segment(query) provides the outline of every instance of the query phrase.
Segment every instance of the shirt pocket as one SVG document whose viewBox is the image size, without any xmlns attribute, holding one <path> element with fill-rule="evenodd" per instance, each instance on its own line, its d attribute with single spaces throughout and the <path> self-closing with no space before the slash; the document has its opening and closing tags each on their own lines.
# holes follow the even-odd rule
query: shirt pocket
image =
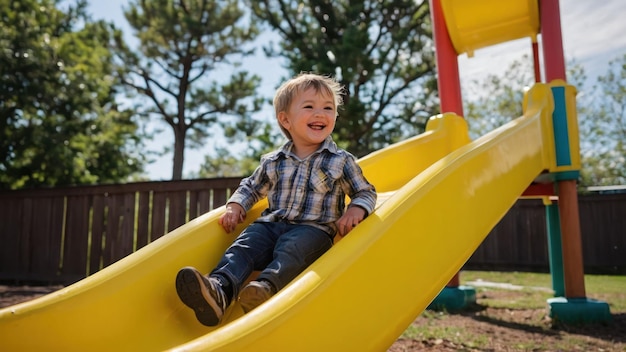
<svg viewBox="0 0 626 352">
<path fill-rule="evenodd" d="M 336 169 L 318 169 L 312 171 L 309 184 L 310 189 L 317 193 L 328 193 L 332 191 L 340 178 L 342 174 L 340 170 Z"/>
</svg>

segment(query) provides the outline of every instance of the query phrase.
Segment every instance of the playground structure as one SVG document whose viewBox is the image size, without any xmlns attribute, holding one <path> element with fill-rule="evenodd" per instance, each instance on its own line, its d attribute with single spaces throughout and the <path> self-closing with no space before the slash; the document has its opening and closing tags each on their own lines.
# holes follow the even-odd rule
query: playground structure
<svg viewBox="0 0 626 352">
<path fill-rule="evenodd" d="M 580 165 L 579 138 L 574 87 L 567 84 L 560 18 L 559 0 L 520 0 L 507 2 L 486 0 L 430 0 L 437 57 L 438 77 L 441 111 L 455 113 L 463 117 L 463 110 L 457 56 L 465 53 L 472 57 L 475 50 L 488 46 L 526 37 L 531 37 L 536 82 L 542 82 L 537 37 L 541 32 L 545 76 L 551 87 L 554 107 L 552 118 L 554 163 L 547 173 L 538 177 L 524 192 L 522 196 L 543 198 L 546 210 L 551 275 L 556 298 L 548 300 L 551 317 L 567 322 L 605 321 L 611 319 L 607 303 L 586 298 L 576 182 L 579 175 Z M 461 285 L 458 273 L 452 279 L 433 303 L 433 307 L 462 308 L 476 299 L 473 288 Z"/>
<path fill-rule="evenodd" d="M 308 351 L 331 350 L 385 350 L 432 301 L 446 294 L 468 296 L 457 273 L 486 236 L 520 196 L 537 196 L 546 199 L 550 235 L 551 267 L 556 298 L 549 302 L 553 316 L 563 320 L 607 319 L 608 305 L 585 298 L 575 181 L 579 167 L 574 88 L 566 85 L 560 32 L 558 0 L 541 0 L 541 20 L 537 1 L 431 0 L 438 66 L 442 114 L 430 119 L 425 133 L 371 154 L 358 161 L 364 172 L 380 193 L 376 211 L 276 296 L 245 316 L 236 302 L 227 312 L 223 325 L 213 328 L 202 326 L 176 296 L 173 279 L 180 267 L 191 265 L 208 272 L 235 236 L 225 234 L 217 222 L 223 207 L 203 215 L 122 260 L 81 281 L 41 298 L 0 310 L 0 350 L 52 350 L 131 351 L 143 350 L 217 351 L 286 350 Z M 524 115 L 476 140 L 469 139 L 463 116 L 456 56 L 485 46 L 527 36 L 535 39 L 541 27 L 548 84 L 538 82 L 525 96 Z M 259 215 L 266 205 L 261 202 L 252 209 L 238 231 Z M 556 273 L 561 267 L 562 279 Z"/>
</svg>

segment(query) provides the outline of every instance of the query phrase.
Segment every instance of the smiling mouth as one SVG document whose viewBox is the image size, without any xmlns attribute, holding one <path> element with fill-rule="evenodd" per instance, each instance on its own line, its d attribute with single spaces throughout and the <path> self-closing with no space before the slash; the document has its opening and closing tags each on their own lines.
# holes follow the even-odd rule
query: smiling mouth
<svg viewBox="0 0 626 352">
<path fill-rule="evenodd" d="M 308 127 L 312 129 L 319 130 L 323 130 L 326 126 L 327 125 L 319 124 L 309 124 Z"/>
</svg>

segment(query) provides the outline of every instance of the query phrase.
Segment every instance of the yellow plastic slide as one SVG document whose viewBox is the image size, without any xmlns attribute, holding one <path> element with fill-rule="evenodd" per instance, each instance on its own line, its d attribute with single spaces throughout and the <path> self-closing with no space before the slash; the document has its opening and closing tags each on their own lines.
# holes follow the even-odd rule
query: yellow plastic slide
<svg viewBox="0 0 626 352">
<path fill-rule="evenodd" d="M 193 312 L 178 301 L 173 280 L 180 267 L 192 265 L 206 272 L 214 266 L 235 235 L 226 235 L 216 222 L 223 209 L 215 210 L 192 221 L 126 258 L 75 284 L 38 299 L 0 310 L 0 351 L 385 351 L 437 295 L 531 182 L 547 168 L 550 160 L 550 136 L 544 133 L 551 123 L 552 99 L 548 87 L 539 84 L 530 91 L 525 115 L 469 144 L 464 120 L 454 115 L 443 115 L 431 119 L 426 133 L 372 154 L 359 162 L 363 170 L 381 193 L 381 201 L 376 211 L 288 286 L 267 302 L 245 316 L 236 303 L 226 312 L 226 322 L 214 329 L 197 323 Z M 258 216 L 265 204 L 258 204 L 248 215 L 248 221 Z"/>
</svg>

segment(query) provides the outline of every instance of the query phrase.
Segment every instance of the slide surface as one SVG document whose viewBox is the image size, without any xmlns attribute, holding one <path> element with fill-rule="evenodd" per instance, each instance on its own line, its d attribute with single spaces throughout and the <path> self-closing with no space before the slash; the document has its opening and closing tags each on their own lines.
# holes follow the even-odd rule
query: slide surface
<svg viewBox="0 0 626 352">
<path fill-rule="evenodd" d="M 226 313 L 225 323 L 215 328 L 204 327 L 196 321 L 193 312 L 180 302 L 174 289 L 174 277 L 181 267 L 191 265 L 207 272 L 214 266 L 235 235 L 226 235 L 216 222 L 223 208 L 203 215 L 129 256 L 80 282 L 38 299 L 0 310 L 0 351 L 164 351 L 261 351 L 386 350 L 437 295 L 454 274 L 458 272 L 486 236 L 534 179 L 548 168 L 552 158 L 548 130 L 553 107 L 549 88 L 538 84 L 529 92 L 524 116 L 470 143 L 464 121 L 456 115 L 441 115 L 430 120 L 427 133 L 371 154 L 359 161 L 367 177 L 377 187 L 380 199 L 378 209 L 289 285 L 266 303 L 244 316 L 236 303 Z M 248 215 L 248 221 L 259 215 L 265 204 L 257 204 Z"/>
</svg>

